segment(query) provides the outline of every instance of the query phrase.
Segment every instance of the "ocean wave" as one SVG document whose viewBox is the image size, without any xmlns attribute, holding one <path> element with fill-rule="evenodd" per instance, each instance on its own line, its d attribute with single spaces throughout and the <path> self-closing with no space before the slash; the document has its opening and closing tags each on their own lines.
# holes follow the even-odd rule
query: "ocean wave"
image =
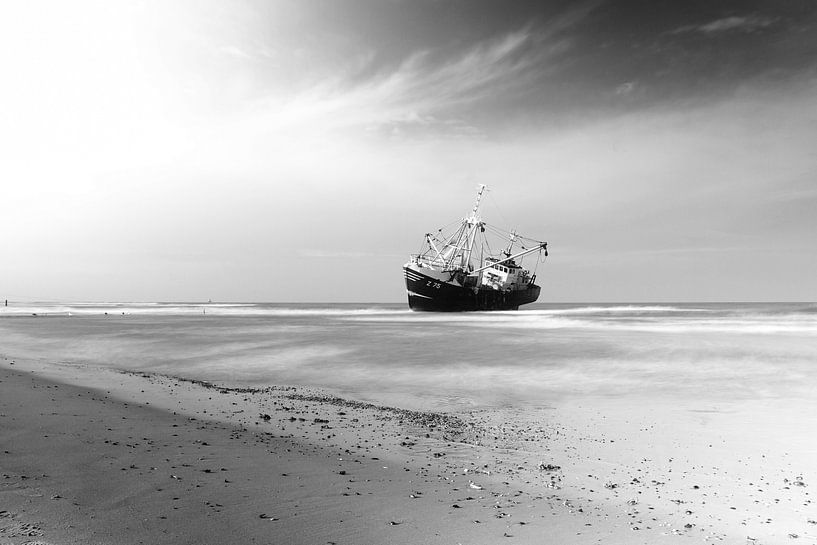
<svg viewBox="0 0 817 545">
<path fill-rule="evenodd" d="M 49 317 L 122 315 L 145 316 L 185 316 L 202 315 L 223 316 L 318 317 L 322 316 L 333 317 L 375 315 L 409 314 L 411 310 L 376 307 L 357 307 L 349 308 L 327 307 L 311 307 L 307 308 L 275 306 L 267 304 L 245 303 L 88 303 L 73 303 L 71 304 L 31 304 L 0 307 L 0 317 L 41 316 Z"/>
<path fill-rule="evenodd" d="M 645 314 L 668 313 L 697 313 L 712 312 L 712 309 L 686 307 L 649 305 L 623 305 L 619 306 L 594 306 L 565 308 L 522 310 L 513 312 L 522 315 L 558 315 L 607 314 Z"/>
<path fill-rule="evenodd" d="M 211 309 L 210 305 L 205 307 L 198 307 L 199 312 L 204 308 L 207 314 L 220 315 L 253 316 L 290 317 L 339 317 L 403 315 L 412 313 L 409 309 L 404 310 L 377 308 L 352 308 L 348 309 L 332 308 L 288 308 L 280 307 L 276 308 L 262 307 L 238 310 L 222 309 Z"/>
<path fill-rule="evenodd" d="M 589 316 L 576 313 L 555 314 L 541 311 L 464 313 L 459 314 L 417 313 L 405 315 L 358 316 L 344 317 L 350 321 L 365 321 L 381 323 L 422 323 L 454 324 L 466 327 L 518 330 L 540 329 L 545 330 L 567 329 L 580 330 L 677 334 L 688 333 L 780 334 L 817 334 L 817 317 L 806 315 L 746 316 L 738 318 L 730 317 L 711 318 L 707 315 L 693 316 L 683 319 L 660 316 L 653 317 L 637 316 Z"/>
<path fill-rule="evenodd" d="M 494 311 L 439 313 L 413 312 L 388 312 L 394 316 L 375 317 L 375 321 L 443 322 L 447 323 L 464 322 L 491 322 L 516 323 L 533 318 L 544 317 L 578 316 L 582 317 L 586 316 L 613 317 L 619 315 L 628 317 L 642 315 L 650 316 L 659 315 L 663 313 L 673 315 L 681 313 L 700 313 L 715 312 L 714 310 L 703 308 L 684 307 L 653 305 L 620 305 L 616 306 L 585 306 L 558 308 L 552 308 L 526 309 L 514 311 Z M 554 319 L 549 325 L 571 325 L 581 323 L 577 321 L 567 321 L 559 322 Z"/>
<path fill-rule="evenodd" d="M 519 329 L 549 329 L 570 328 L 605 331 L 654 333 L 673 334 L 696 333 L 764 334 L 806 334 L 817 335 L 817 321 L 782 321 L 712 320 L 677 322 L 608 322 L 574 321 L 569 323 L 561 321 L 547 321 L 537 322 L 533 321 L 516 324 Z"/>
</svg>

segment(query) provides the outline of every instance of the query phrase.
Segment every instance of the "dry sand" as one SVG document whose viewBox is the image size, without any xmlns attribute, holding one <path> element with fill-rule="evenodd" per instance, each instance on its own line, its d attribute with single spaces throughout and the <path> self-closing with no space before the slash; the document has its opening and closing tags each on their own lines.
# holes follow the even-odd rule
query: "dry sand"
<svg viewBox="0 0 817 545">
<path fill-rule="evenodd" d="M 538 407 L 518 407 L 451 413 L 416 412 L 335 397 L 330 392 L 302 387 L 233 388 L 164 376 L 0 357 L 0 544 L 249 543 L 367 544 L 390 543 L 815 543 L 817 512 L 809 494 L 817 476 L 814 430 L 813 405 L 775 401 L 713 405 L 693 400 L 681 405 L 657 400 L 585 399 Z"/>
</svg>

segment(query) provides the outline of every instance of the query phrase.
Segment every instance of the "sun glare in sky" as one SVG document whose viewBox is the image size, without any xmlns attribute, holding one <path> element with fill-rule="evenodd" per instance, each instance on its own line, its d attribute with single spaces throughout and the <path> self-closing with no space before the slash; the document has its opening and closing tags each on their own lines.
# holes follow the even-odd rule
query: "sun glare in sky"
<svg viewBox="0 0 817 545">
<path fill-rule="evenodd" d="M 491 189 L 482 214 L 487 222 L 549 240 L 551 257 L 539 270 L 543 301 L 815 300 L 817 261 L 817 8 L 806 3 L 774 2 L 633 2 L 295 1 L 234 2 L 15 2 L 0 7 L 0 56 L 5 76 L 0 91 L 0 234 L 2 298 L 50 300 L 203 300 L 403 302 L 402 265 L 428 232 L 467 215 L 479 183 Z"/>
</svg>

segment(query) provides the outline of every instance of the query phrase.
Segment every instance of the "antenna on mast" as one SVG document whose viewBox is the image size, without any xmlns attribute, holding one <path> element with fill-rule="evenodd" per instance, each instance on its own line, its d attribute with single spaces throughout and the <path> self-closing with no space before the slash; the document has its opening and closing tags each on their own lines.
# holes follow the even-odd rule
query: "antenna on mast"
<svg viewBox="0 0 817 545">
<path fill-rule="evenodd" d="M 485 184 L 480 184 L 476 199 L 476 201 L 471 213 L 468 219 L 469 224 L 473 225 L 478 222 L 477 215 L 481 200 L 484 193 L 487 187 Z"/>
<path fill-rule="evenodd" d="M 509 244 L 507 248 L 503 253 L 508 257 L 510 256 L 513 248 L 514 243 L 517 241 L 518 234 L 515 229 L 511 229 L 509 236 Z"/>
</svg>

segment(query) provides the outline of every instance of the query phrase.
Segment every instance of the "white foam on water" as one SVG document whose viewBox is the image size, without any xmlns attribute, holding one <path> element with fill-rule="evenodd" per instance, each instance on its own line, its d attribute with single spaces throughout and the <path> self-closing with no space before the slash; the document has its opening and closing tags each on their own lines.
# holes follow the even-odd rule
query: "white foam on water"
<svg viewBox="0 0 817 545">
<path fill-rule="evenodd" d="M 347 320 L 401 323 L 428 323 L 455 324 L 485 328 L 554 330 L 561 329 L 583 329 L 601 331 L 673 333 L 798 334 L 817 335 L 817 315 L 797 314 L 765 316 L 755 315 L 710 318 L 697 315 L 684 318 L 657 316 L 630 316 L 630 314 L 640 314 L 646 312 L 662 313 L 667 311 L 662 307 L 635 307 L 626 311 L 601 312 L 602 316 L 592 317 L 590 307 L 577 309 L 522 311 L 514 312 L 444 313 L 420 313 L 401 315 L 352 316 Z M 668 312 L 713 312 L 706 309 L 673 309 Z"/>
<path fill-rule="evenodd" d="M 538 320 L 520 321 L 513 324 L 504 323 L 488 324 L 480 324 L 487 327 L 511 327 L 533 329 L 553 329 L 569 327 L 583 329 L 626 332 L 665 333 L 722 333 L 745 334 L 808 334 L 817 335 L 817 319 L 806 320 L 796 319 L 716 319 L 712 320 L 635 321 L 627 322 L 612 321 L 550 320 Z"/>
<path fill-rule="evenodd" d="M 650 305 L 646 306 L 640 305 L 626 305 L 624 306 L 594 306 L 554 309 L 539 309 L 531 310 L 525 309 L 512 312 L 522 315 L 551 315 L 574 314 L 629 314 L 662 313 L 712 312 L 710 309 L 685 307 L 663 306 Z"/>
<path fill-rule="evenodd" d="M 288 380 L 298 377 L 326 378 L 322 363 L 342 358 L 355 350 L 347 347 L 328 345 L 319 346 L 285 347 L 275 348 L 269 347 L 259 352 L 247 354 L 228 353 L 228 357 L 195 360 L 181 365 L 176 363 L 167 367 L 169 371 L 189 375 L 195 377 L 201 376 L 211 380 L 228 380 L 251 381 L 262 379 L 268 379 L 271 375 Z"/>
<path fill-rule="evenodd" d="M 258 308 L 251 311 L 235 313 L 239 315 L 257 315 L 270 316 L 293 317 L 301 316 L 310 317 L 314 316 L 317 317 L 321 316 L 334 317 L 357 316 L 398 315 L 406 315 L 412 312 L 409 310 L 396 310 L 377 308 L 342 309 L 324 308 L 305 309 L 303 308 Z M 209 315 L 210 311 L 208 306 L 207 310 Z"/>
<path fill-rule="evenodd" d="M 0 319 L 4 351 L 13 355 L 183 374 L 191 378 L 277 384 L 297 383 L 344 388 L 348 391 L 466 397 L 478 404 L 493 397 L 545 399 L 550 395 L 622 395 L 653 391 L 653 395 L 690 395 L 729 400 L 736 395 L 807 395 L 817 388 L 817 314 L 804 305 L 699 305 L 692 309 L 679 305 L 585 305 L 563 308 L 538 308 L 516 312 L 438 313 L 412 312 L 401 306 L 154 303 L 92 304 L 71 303 L 6 307 L 21 312 L 42 307 L 52 312 L 85 311 L 94 319 Z M 98 318 L 99 313 L 122 313 L 130 308 L 145 314 L 141 319 Z M 207 318 L 201 319 L 201 307 L 207 307 Z M 207 319 L 219 311 L 224 318 Z"/>
</svg>

